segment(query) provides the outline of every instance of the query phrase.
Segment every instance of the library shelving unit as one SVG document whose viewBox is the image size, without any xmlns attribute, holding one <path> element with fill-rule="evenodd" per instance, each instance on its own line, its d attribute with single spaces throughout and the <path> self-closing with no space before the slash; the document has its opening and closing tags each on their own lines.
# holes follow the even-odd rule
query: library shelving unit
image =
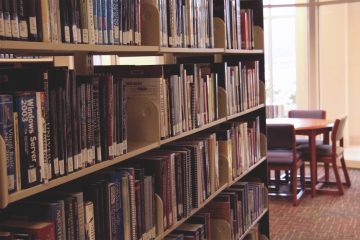
<svg viewBox="0 0 360 240">
<path fill-rule="evenodd" d="M 131 127 L 128 128 L 128 149 L 127 153 L 111 160 L 104 161 L 59 178 L 53 179 L 47 183 L 38 185 L 9 194 L 7 181 L 7 166 L 3 139 L 0 136 L 0 208 L 5 209 L 11 204 L 53 188 L 63 185 L 104 169 L 151 150 L 202 131 L 215 127 L 232 120 L 241 120 L 247 117 L 260 117 L 261 145 L 261 158 L 240 175 L 231 181 L 222 181 L 218 189 L 196 209 L 192 210 L 190 216 L 177 222 L 169 229 L 158 231 L 155 239 L 162 239 L 213 199 L 224 190 L 236 182 L 257 178 L 267 187 L 266 135 L 265 116 L 265 85 L 263 39 L 263 13 L 261 0 L 241 0 L 241 6 L 253 9 L 254 13 L 254 47 L 250 49 L 227 49 L 226 44 L 225 24 L 222 19 L 214 18 L 214 28 L 215 44 L 214 48 L 184 48 L 162 47 L 160 41 L 159 11 L 145 2 L 142 6 L 142 13 L 147 17 L 141 17 L 142 39 L 142 46 L 73 44 L 23 41 L 0 40 L 0 53 L 19 53 L 25 55 L 68 56 L 73 56 L 77 73 L 86 74 L 93 74 L 92 55 L 145 56 L 164 56 L 165 63 L 196 62 L 206 59 L 214 63 L 237 61 L 250 61 L 255 60 L 259 61 L 260 95 L 260 101 L 258 105 L 232 115 L 228 114 L 226 110 L 227 103 L 226 90 L 219 90 L 219 119 L 176 136 L 160 140 L 160 124 L 157 124 L 159 116 L 155 116 L 155 124 L 149 122 L 148 116 L 138 116 L 140 109 L 133 108 L 128 114 L 128 122 L 137 119 L 143 127 L 136 129 L 137 133 L 133 136 Z M 269 213 L 267 207 L 251 225 L 251 227 L 239 239 L 243 239 L 252 226 L 258 223 L 260 232 L 269 238 Z M 145 14 L 146 10 L 152 14 Z"/>
</svg>

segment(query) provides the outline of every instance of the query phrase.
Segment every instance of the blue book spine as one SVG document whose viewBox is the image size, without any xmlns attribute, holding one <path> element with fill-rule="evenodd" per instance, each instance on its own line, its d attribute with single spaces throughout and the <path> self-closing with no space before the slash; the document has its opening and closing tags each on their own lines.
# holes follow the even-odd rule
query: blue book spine
<svg viewBox="0 0 360 240">
<path fill-rule="evenodd" d="M 114 44 L 114 9 L 115 9 L 114 2 L 113 0 L 106 0 L 107 2 L 107 28 L 108 44 L 110 45 Z"/>
<path fill-rule="evenodd" d="M 120 33 L 119 16 L 119 0 L 112 0 L 113 2 L 113 29 L 114 43 L 115 45 L 119 45 L 120 43 Z"/>
<path fill-rule="evenodd" d="M 31 93 L 26 93 L 20 94 L 15 96 L 15 108 L 18 113 L 19 119 L 19 144 L 21 164 L 21 183 L 23 188 L 27 188 L 35 185 L 39 183 L 40 176 L 39 161 L 38 129 L 37 119 L 36 94 L 35 92 Z"/>
<path fill-rule="evenodd" d="M 98 9 L 98 0 L 92 0 L 93 6 L 93 16 L 94 30 L 95 44 L 98 44 L 98 17 L 97 13 Z"/>
<path fill-rule="evenodd" d="M 16 191 L 16 178 L 15 174 L 16 170 L 15 163 L 15 153 L 14 130 L 13 106 L 13 97 L 10 95 L 0 95 L 0 134 L 3 139 L 5 143 L 6 153 L 7 168 L 8 186 L 8 192 L 11 193 Z"/>
</svg>

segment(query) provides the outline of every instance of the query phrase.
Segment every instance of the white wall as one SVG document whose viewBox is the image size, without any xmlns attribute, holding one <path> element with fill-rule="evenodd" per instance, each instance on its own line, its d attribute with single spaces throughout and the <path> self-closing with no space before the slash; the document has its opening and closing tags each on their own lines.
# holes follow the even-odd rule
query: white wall
<svg viewBox="0 0 360 240">
<path fill-rule="evenodd" d="M 360 19 L 360 3 L 355 3 L 349 4 L 348 11 L 348 73 L 348 108 L 349 120 L 348 124 L 349 128 L 349 143 L 352 145 L 360 145 L 360 29 L 359 25 Z"/>
<path fill-rule="evenodd" d="M 320 7 L 319 16 L 319 63 L 320 83 L 319 87 L 320 91 L 320 108 L 327 110 L 327 118 L 334 119 L 342 115 L 347 114 L 347 83 L 348 85 L 347 73 L 347 8 L 345 4 L 338 4 L 336 5 L 326 5 Z"/>
</svg>

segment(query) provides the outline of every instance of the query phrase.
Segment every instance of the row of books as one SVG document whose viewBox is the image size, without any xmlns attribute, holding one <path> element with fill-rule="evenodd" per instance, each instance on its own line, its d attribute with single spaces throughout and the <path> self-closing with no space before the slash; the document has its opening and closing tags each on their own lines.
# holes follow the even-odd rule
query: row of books
<svg viewBox="0 0 360 240">
<path fill-rule="evenodd" d="M 213 14 L 213 1 L 199 0 L 176 1 L 164 0 L 157 0 L 155 1 L 144 1 L 149 2 L 155 6 L 159 11 L 160 15 L 160 46 L 167 47 L 185 47 L 208 48 L 214 48 L 214 37 Z"/>
<path fill-rule="evenodd" d="M 229 63 L 225 62 L 220 64 L 215 65 L 216 69 L 215 71 L 219 73 L 219 86 L 225 89 L 227 94 L 227 115 L 232 115 L 256 106 L 260 105 L 260 90 L 259 67 L 259 61 L 243 61 L 241 62 L 233 63 Z"/>
<path fill-rule="evenodd" d="M 66 0 L 62 1 L 58 0 L 2 0 L 0 6 L 0 37 L 4 39 L 13 40 L 25 40 L 60 43 L 58 42 L 69 43 L 102 44 L 108 44 L 141 45 L 140 16 L 140 1 L 122 0 Z"/>
<path fill-rule="evenodd" d="M 254 181 L 255 182 L 237 182 L 220 194 L 196 214 L 167 236 L 166 235 L 165 240 L 178 240 L 182 239 L 195 240 L 201 239 L 212 240 L 220 240 L 224 239 L 235 240 L 240 238 L 247 231 L 257 218 L 257 217 L 261 215 L 267 207 L 267 190 L 263 183 Z M 252 235 L 256 235 L 256 225 L 255 227 Z"/>
<path fill-rule="evenodd" d="M 76 76 L 74 71 L 66 68 L 52 68 L 46 69 L 23 68 L 19 69 L 1 69 L 0 74 L 3 80 L 0 84 L 1 93 L 0 98 L 0 132 L 5 142 L 6 147 L 7 173 L 10 193 L 16 191 L 30 187 L 93 165 L 99 162 L 114 158 L 127 152 L 126 115 L 125 107 L 126 101 L 125 89 L 121 82 L 109 75 L 103 76 Z"/>
<path fill-rule="evenodd" d="M 216 130 L 217 136 L 219 143 L 219 150 L 222 155 L 221 157 L 227 159 L 226 165 L 223 165 L 222 172 L 228 174 L 223 174 L 222 177 L 226 177 L 221 181 L 231 183 L 242 174 L 262 158 L 260 149 L 261 145 L 260 134 L 260 122 L 259 116 L 242 122 L 236 121 L 222 125 L 220 129 Z"/>
<path fill-rule="evenodd" d="M 155 228 L 155 221 L 154 186 L 152 176 L 145 176 L 144 169 L 119 167 L 104 172 L 81 184 L 72 188 L 73 190 L 64 189 L 57 191 L 52 191 L 15 204 L 6 209 L 2 216 L 0 223 L 0 231 L 7 231 L 13 234 L 30 234 L 35 239 L 45 240 L 54 239 L 58 240 L 71 239 L 93 240 L 98 239 L 153 239 L 156 233 Z M 37 228 L 40 224 L 44 227 Z"/>
<path fill-rule="evenodd" d="M 202 126 L 218 119 L 218 85 L 217 74 L 211 70 L 211 64 L 173 64 L 171 65 L 128 66 L 100 66 L 95 68 L 96 73 L 110 73 L 117 77 L 121 78 L 126 86 L 128 101 L 134 101 L 138 106 L 142 102 L 149 102 L 154 103 L 160 114 L 160 136 L 162 140 Z"/>
<path fill-rule="evenodd" d="M 74 43 L 116 45 L 141 45 L 141 4 L 150 4 L 159 10 L 160 17 L 159 21 L 160 31 L 160 47 L 181 47 L 214 48 L 214 29 L 213 18 L 218 17 L 224 20 L 226 27 L 226 47 L 230 49 L 250 49 L 254 48 L 252 9 L 241 9 L 239 0 L 214 1 L 198 0 L 177 1 L 161 0 L 132 1 L 128 0 L 32 0 L 28 1 L 22 0 L 3 0 L 0 5 L 0 38 L 10 40 L 24 40 L 61 43 Z"/>
<path fill-rule="evenodd" d="M 47 230 L 45 239 L 83 239 L 83 234 L 88 239 L 150 239 L 155 237 L 161 229 L 166 230 L 173 226 L 177 221 L 189 216 L 193 210 L 198 208 L 204 203 L 206 199 L 213 195 L 228 176 L 224 176 L 223 167 L 233 164 L 227 154 L 234 153 L 240 154 L 239 144 L 234 143 L 230 140 L 222 138 L 223 132 L 228 130 L 216 129 L 214 133 L 209 132 L 201 133 L 179 141 L 174 142 L 138 156 L 123 163 L 119 166 L 115 166 L 100 173 L 78 181 L 60 190 L 44 193 L 13 205 L 0 215 L 6 221 L 0 222 L 0 231 L 6 231 L 24 234 L 34 234 L 30 223 L 23 223 L 24 219 L 35 221 L 48 221 L 53 222 L 52 226 L 42 223 Z M 162 204 L 155 204 L 157 197 Z M 155 227 L 157 218 L 157 233 Z M 229 126 L 220 126 L 225 129 Z M 52 233 L 55 238 L 49 237 Z M 247 123 L 241 123 L 243 127 Z"/>
<path fill-rule="evenodd" d="M 266 105 L 266 117 L 269 118 L 274 118 L 285 117 L 284 105 L 268 104 L 270 105 Z"/>
<path fill-rule="evenodd" d="M 121 165 L 104 171 L 94 176 L 86 178 L 71 186 L 74 192 L 68 190 L 52 191 L 15 204 L 7 209 L 1 216 L 7 220 L 0 222 L 0 231 L 11 231 L 15 229 L 20 233 L 34 233 L 28 232 L 21 227 L 28 226 L 18 219 L 27 219 L 31 221 L 49 221 L 53 223 L 53 227 L 48 227 L 47 239 L 85 239 L 111 239 L 151 239 L 155 237 L 155 219 L 158 219 L 157 214 L 163 213 L 161 228 L 168 229 L 179 220 L 189 215 L 193 209 L 197 208 L 212 194 L 219 188 L 219 179 L 216 134 L 207 134 L 198 136 L 191 139 L 171 144 L 139 156 Z M 161 199 L 163 210 L 155 210 L 155 193 Z M 13 224 L 13 229 L 7 226 Z M 90 223 L 88 219 L 93 219 Z"/>
<path fill-rule="evenodd" d="M 245 9 L 241 8 L 241 0 L 214 0 L 214 16 L 223 20 L 225 24 L 225 34 L 226 39 L 225 44 L 227 49 L 254 49 L 254 34 L 253 13 L 253 9 Z"/>
</svg>

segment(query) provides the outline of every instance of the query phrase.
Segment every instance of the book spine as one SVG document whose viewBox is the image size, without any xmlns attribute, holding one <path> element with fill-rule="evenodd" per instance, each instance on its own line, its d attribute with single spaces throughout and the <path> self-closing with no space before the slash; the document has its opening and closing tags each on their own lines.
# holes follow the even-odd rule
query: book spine
<svg viewBox="0 0 360 240">
<path fill-rule="evenodd" d="M 81 33 L 82 43 L 88 44 L 89 42 L 89 22 L 88 17 L 89 19 L 88 10 L 91 7 L 89 6 L 88 5 L 88 0 L 79 0 L 80 10 L 80 17 Z"/>
<path fill-rule="evenodd" d="M 13 97 L 10 95 L 0 95 L 0 134 L 3 139 L 5 143 L 6 153 L 7 168 L 8 188 L 9 193 L 15 192 L 17 188 L 16 173 L 15 149 L 14 134 L 14 129 L 13 106 Z"/>
<path fill-rule="evenodd" d="M 108 183 L 107 186 L 107 193 L 108 221 L 109 225 L 108 223 L 109 235 L 110 239 L 117 239 L 116 217 L 116 187 L 115 183 Z"/>
<path fill-rule="evenodd" d="M 93 118 L 94 120 L 93 111 L 93 97 L 92 88 L 91 84 L 86 84 L 85 87 L 85 91 L 86 91 L 85 95 L 86 109 L 85 108 L 86 114 L 86 125 L 87 135 L 86 133 L 87 138 L 86 139 L 87 143 L 87 147 L 88 157 L 87 155 L 88 161 L 88 166 L 91 166 L 95 164 L 95 154 L 94 135 L 94 131 Z"/>
<path fill-rule="evenodd" d="M 64 1 L 59 0 L 60 8 L 61 29 L 62 38 L 62 42 L 65 43 L 70 43 L 71 41 L 70 34 L 71 36 L 70 25 L 68 3 L 68 1 L 62 0 Z"/>
<path fill-rule="evenodd" d="M 105 45 L 109 43 L 108 34 L 108 30 L 107 17 L 108 13 L 107 8 L 108 7 L 107 4 L 108 0 L 101 0 L 101 4 L 102 18 L 102 30 L 103 44 L 105 44 Z"/>
<path fill-rule="evenodd" d="M 43 36 L 42 41 L 45 42 L 51 42 L 50 22 L 50 15 L 49 0 L 40 0 L 41 8 L 41 16 L 42 32 Z"/>
<path fill-rule="evenodd" d="M 11 24 L 11 28 L 12 36 L 13 40 L 19 40 L 20 38 L 19 24 L 18 13 L 18 1 L 16 0 L 10 0 L 10 12 Z"/>
<path fill-rule="evenodd" d="M 93 83 L 93 92 L 92 90 L 93 96 L 93 117 L 94 115 L 93 122 L 94 139 L 95 153 L 95 159 L 97 163 L 102 161 L 101 148 L 101 137 L 103 133 L 102 132 L 100 126 L 100 105 L 99 100 L 100 102 L 99 89 L 99 80 L 98 78 L 94 78 Z"/>
<path fill-rule="evenodd" d="M 127 116 L 126 107 L 127 97 L 126 92 L 125 85 L 123 81 L 121 81 L 121 85 L 122 89 L 121 94 L 122 99 L 121 104 L 122 108 L 122 144 L 123 154 L 126 154 L 127 152 Z"/>
<path fill-rule="evenodd" d="M 44 141 L 47 139 L 43 137 L 46 136 L 46 127 L 43 108 L 44 108 L 44 103 L 45 99 L 44 96 L 44 92 L 36 92 L 36 109 L 37 127 L 37 131 L 38 151 L 39 151 L 38 158 L 38 162 L 40 174 L 40 182 L 48 182 L 48 180 L 46 174 L 47 170 L 47 166 L 45 166 L 46 149 L 44 147 Z"/>
<path fill-rule="evenodd" d="M 110 45 L 114 44 L 114 10 L 115 6 L 114 5 L 113 0 L 105 0 L 107 1 L 106 4 L 107 18 L 106 22 L 107 26 L 107 32 L 108 44 Z"/>
<path fill-rule="evenodd" d="M 94 23 L 94 40 L 95 44 L 98 44 L 99 43 L 98 30 L 98 0 L 90 0 L 88 1 L 92 1 L 93 10 L 92 14 Z"/>
<path fill-rule="evenodd" d="M 0 39 L 4 39 L 5 37 L 5 28 L 4 15 L 3 0 L 1 0 L 0 3 Z"/>
<path fill-rule="evenodd" d="M 102 1 L 105 1 L 103 0 L 97 0 L 97 19 L 98 35 L 98 44 L 104 44 L 103 35 L 103 20 L 102 7 L 103 9 Z"/>
<path fill-rule="evenodd" d="M 113 76 L 111 75 L 107 75 L 106 78 L 106 92 L 107 98 L 106 102 L 107 120 L 108 133 L 107 131 L 108 145 L 109 159 L 113 159 L 114 157 L 114 127 L 113 123 L 114 119 L 113 102 L 113 85 L 114 87 L 113 80 Z"/>
<path fill-rule="evenodd" d="M 10 4 L 10 0 L 3 0 L 3 9 L 4 25 L 5 39 L 9 39 L 8 40 L 12 39 L 11 24 Z"/>
<path fill-rule="evenodd" d="M 20 158 L 19 139 L 19 131 L 18 122 L 19 124 L 18 118 L 18 114 L 15 110 L 13 113 L 14 117 L 13 116 L 14 130 L 14 142 L 15 160 L 15 168 L 16 186 L 16 191 L 22 190 L 21 189 L 21 175 Z"/>
<path fill-rule="evenodd" d="M 27 188 L 35 185 L 39 183 L 40 178 L 40 174 L 38 172 L 38 162 L 39 154 L 37 134 L 37 120 L 38 122 L 36 111 L 36 98 L 35 94 L 30 95 L 20 95 L 16 96 L 15 103 L 15 108 L 19 115 L 19 135 L 20 151 L 22 179 L 22 187 Z"/>
<path fill-rule="evenodd" d="M 95 240 L 95 232 L 94 213 L 94 206 L 93 202 L 88 201 L 84 203 L 84 207 L 85 223 L 85 240 Z"/>
<path fill-rule="evenodd" d="M 115 45 L 119 45 L 120 43 L 120 35 L 119 18 L 119 1 L 122 1 L 120 0 L 113 0 L 113 29 L 114 43 Z"/>
</svg>

